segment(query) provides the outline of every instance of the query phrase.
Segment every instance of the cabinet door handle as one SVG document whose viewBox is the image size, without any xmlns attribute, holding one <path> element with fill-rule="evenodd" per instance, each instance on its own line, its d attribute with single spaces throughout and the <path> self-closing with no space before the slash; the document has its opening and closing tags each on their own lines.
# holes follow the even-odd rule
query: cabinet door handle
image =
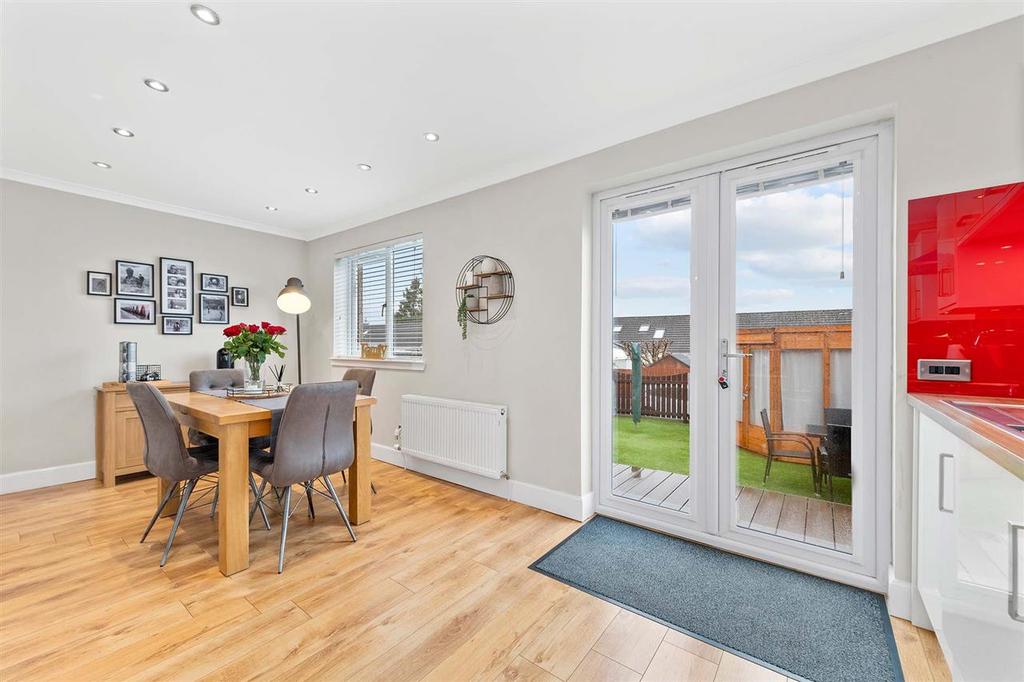
<svg viewBox="0 0 1024 682">
<path fill-rule="evenodd" d="M 1019 542 L 1019 532 L 1024 529 L 1024 524 L 1016 524 L 1012 522 L 1008 524 L 1010 539 L 1010 586 L 1008 606 L 1008 612 L 1011 618 L 1017 621 L 1024 622 L 1024 617 L 1019 608 L 1021 580 L 1020 581 L 1018 561 L 1020 547 Z"/>
<path fill-rule="evenodd" d="M 944 506 L 945 492 L 946 477 L 945 473 L 946 469 L 945 463 L 947 458 L 951 461 L 953 460 L 953 455 L 948 453 L 940 453 L 939 458 L 939 473 L 938 496 L 938 508 L 940 512 L 951 513 L 955 512 L 953 508 L 947 508 Z"/>
</svg>

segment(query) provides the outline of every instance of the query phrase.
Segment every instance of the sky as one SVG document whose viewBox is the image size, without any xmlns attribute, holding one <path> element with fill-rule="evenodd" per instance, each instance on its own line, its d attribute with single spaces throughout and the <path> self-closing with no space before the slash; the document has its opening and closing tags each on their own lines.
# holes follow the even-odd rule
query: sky
<svg viewBox="0 0 1024 682">
<path fill-rule="evenodd" d="M 848 177 L 840 180 L 737 200 L 737 312 L 842 308 L 852 307 L 852 179 Z M 614 223 L 615 279 L 614 316 L 690 314 L 691 209 Z M 843 201 L 841 197 L 845 188 L 845 239 L 841 238 Z M 840 281 L 839 272 L 845 260 L 846 277 Z M 845 241 L 845 259 L 842 246 Z"/>
</svg>

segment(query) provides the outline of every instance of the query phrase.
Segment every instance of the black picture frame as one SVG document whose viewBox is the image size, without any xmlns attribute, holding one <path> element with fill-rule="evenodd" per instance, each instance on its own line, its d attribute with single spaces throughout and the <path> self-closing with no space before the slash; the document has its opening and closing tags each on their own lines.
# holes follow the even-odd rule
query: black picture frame
<svg viewBox="0 0 1024 682">
<path fill-rule="evenodd" d="M 152 299 L 127 298 L 117 297 L 114 300 L 114 324 L 141 325 L 156 325 L 156 301 Z M 131 304 L 140 310 L 149 309 L 149 314 L 147 317 L 132 319 L 123 315 L 126 311 L 122 304 Z"/>
<path fill-rule="evenodd" d="M 227 275 L 212 273 L 200 273 L 200 283 L 199 290 L 202 292 L 209 292 L 227 294 L 229 293 L 228 279 Z M 219 286 L 222 281 L 223 287 Z"/>
<path fill-rule="evenodd" d="M 167 315 L 163 315 L 161 319 L 161 334 L 168 335 L 193 335 L 193 317 L 189 316 Z M 168 331 L 168 322 L 175 322 L 179 323 L 178 329 L 170 331 Z M 183 328 L 180 323 L 186 323 L 187 331 L 182 331 Z"/>
<path fill-rule="evenodd" d="M 86 294 L 93 296 L 100 296 L 109 297 L 113 295 L 113 276 L 111 272 L 93 271 L 87 271 L 86 278 Z M 106 292 L 98 291 L 93 289 L 94 283 L 105 279 Z"/>
<path fill-rule="evenodd" d="M 231 305 L 235 307 L 249 307 L 249 291 L 248 287 L 231 287 Z M 239 302 L 239 300 L 243 300 L 245 302 Z M 241 293 L 241 299 L 238 297 Z"/>
<path fill-rule="evenodd" d="M 188 259 L 165 257 L 160 257 L 159 261 L 160 265 L 160 311 L 161 315 L 180 316 L 190 316 L 194 314 L 194 281 L 195 275 L 194 262 Z"/>
<path fill-rule="evenodd" d="M 115 284 L 116 296 L 121 297 L 146 298 L 155 298 L 154 282 L 155 267 L 152 263 L 124 260 L 115 260 Z"/>
<path fill-rule="evenodd" d="M 198 294 L 198 312 L 200 324 L 209 324 L 226 325 L 230 324 L 230 302 L 228 294 L 210 293 L 202 292 Z M 211 307 L 206 305 L 207 301 L 212 301 L 216 299 L 223 300 L 223 319 L 211 316 Z"/>
</svg>

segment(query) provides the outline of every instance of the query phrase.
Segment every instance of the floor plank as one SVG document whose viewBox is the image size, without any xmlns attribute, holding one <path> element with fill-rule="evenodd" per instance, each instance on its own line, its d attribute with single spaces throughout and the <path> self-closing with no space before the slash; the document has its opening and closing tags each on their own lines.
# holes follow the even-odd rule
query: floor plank
<svg viewBox="0 0 1024 682">
<path fill-rule="evenodd" d="M 641 675 L 625 666 L 592 650 L 587 655 L 566 682 L 639 682 Z"/>
<path fill-rule="evenodd" d="M 671 476 L 670 472 L 654 471 L 650 471 L 640 483 L 633 487 L 627 492 L 623 496 L 629 499 L 641 499 L 664 481 Z"/>
<path fill-rule="evenodd" d="M 807 498 L 793 495 L 785 495 L 783 506 L 777 528 L 777 532 L 779 536 L 804 542 L 807 511 Z"/>
<path fill-rule="evenodd" d="M 739 527 L 749 527 L 759 501 L 763 492 L 761 489 L 748 488 L 744 487 L 741 491 L 736 503 L 736 522 Z"/>
<path fill-rule="evenodd" d="M 662 506 L 672 509 L 680 510 L 689 502 L 691 494 L 691 477 L 686 477 L 674 491 L 663 501 Z"/>
<path fill-rule="evenodd" d="M 641 498 L 641 501 L 653 505 L 659 505 L 688 478 L 682 474 L 672 473 L 661 483 Z"/>
<path fill-rule="evenodd" d="M 819 499 L 807 498 L 807 515 L 804 542 L 832 549 L 835 549 L 835 536 L 832 509 L 829 503 Z"/>
<path fill-rule="evenodd" d="M 833 506 L 833 514 L 835 533 L 835 541 L 836 549 L 848 553 L 852 553 L 852 507 L 848 505 L 841 505 L 837 504 Z"/>
<path fill-rule="evenodd" d="M 646 670 L 667 631 L 666 627 L 644 617 L 627 610 L 620 610 L 594 646 L 593 650 L 641 674 Z"/>
<path fill-rule="evenodd" d="M 773 491 L 766 490 L 761 496 L 749 526 L 751 529 L 771 534 L 776 534 L 783 506 L 784 495 Z"/>
<path fill-rule="evenodd" d="M 667 639 L 660 646 L 642 679 L 647 682 L 711 682 L 715 679 L 719 665 L 688 651 L 668 643 Z"/>
</svg>

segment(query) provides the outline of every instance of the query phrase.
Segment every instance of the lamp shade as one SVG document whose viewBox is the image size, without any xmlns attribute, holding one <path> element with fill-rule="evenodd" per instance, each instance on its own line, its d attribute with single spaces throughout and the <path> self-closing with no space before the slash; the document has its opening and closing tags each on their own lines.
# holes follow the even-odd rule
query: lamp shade
<svg viewBox="0 0 1024 682">
<path fill-rule="evenodd" d="M 301 280 L 295 277 L 290 277 L 287 282 L 286 285 L 280 292 L 277 299 L 277 305 L 279 309 L 286 313 L 295 314 L 300 314 L 309 310 L 311 306 L 311 301 L 305 292 Z"/>
</svg>

